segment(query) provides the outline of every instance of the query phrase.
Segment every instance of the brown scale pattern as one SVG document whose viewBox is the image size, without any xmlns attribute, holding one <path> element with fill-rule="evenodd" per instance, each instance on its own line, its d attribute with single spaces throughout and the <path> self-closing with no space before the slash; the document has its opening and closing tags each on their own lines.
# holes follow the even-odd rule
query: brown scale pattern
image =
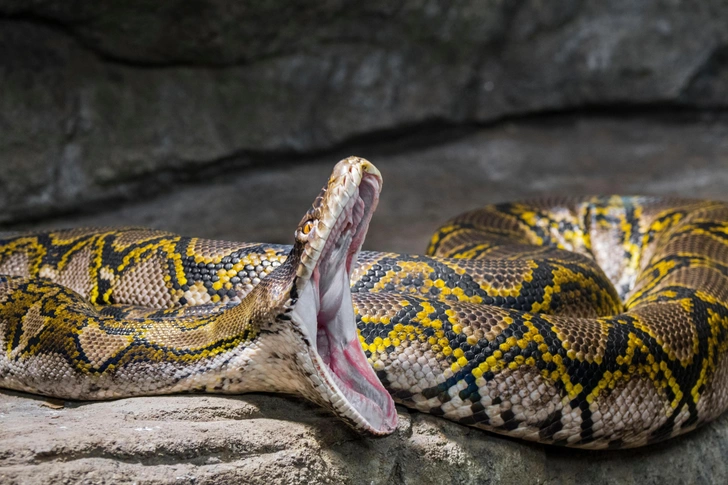
<svg viewBox="0 0 728 485">
<path fill-rule="evenodd" d="M 87 247 L 79 251 L 69 258 L 68 262 L 63 269 L 59 270 L 55 279 L 59 284 L 67 287 L 80 294 L 85 295 L 90 294 L 92 283 L 88 270 L 93 251 Z"/>
<path fill-rule="evenodd" d="M 637 447 L 684 433 L 718 416 L 728 405 L 728 208 L 725 204 L 690 200 L 614 196 L 587 198 L 553 198 L 491 206 L 458 216 L 437 231 L 425 256 L 362 252 L 351 280 L 360 341 L 371 363 L 395 399 L 408 406 L 466 424 L 533 441 L 588 448 Z M 250 302 L 266 300 L 257 288 L 274 288 L 275 268 L 285 262 L 285 249 L 275 246 L 200 240 L 149 230 L 84 229 L 20 236 L 0 242 L 0 273 L 8 275 L 0 285 L 0 341 L 5 361 L 0 358 L 0 382 L 3 386 L 60 396 L 87 397 L 91 387 L 82 377 L 95 372 L 96 398 L 191 389 L 216 390 L 240 379 L 220 376 L 221 362 L 241 340 L 252 346 L 258 343 L 260 308 Z M 187 370 L 197 374 L 183 385 L 171 382 L 167 376 Z M 68 316 L 66 323 L 49 325 L 45 318 L 54 312 Z M 260 375 L 268 389 L 276 389 L 276 375 Z M 248 324 L 241 326 L 231 316 L 233 311 L 248 315 Z M 42 356 L 46 362 L 31 373 L 32 358 Z M 83 356 L 67 335 L 76 334 Z M 40 348 L 28 343 L 39 337 Z"/>
<path fill-rule="evenodd" d="M 114 250 L 122 251 L 133 246 L 137 246 L 145 242 L 150 242 L 161 237 L 167 236 L 169 234 L 162 231 L 153 230 L 145 228 L 131 228 L 124 231 L 114 238 L 113 243 Z"/>
<path fill-rule="evenodd" d="M 631 315 L 637 318 L 643 328 L 647 329 L 650 334 L 658 337 L 664 349 L 680 361 L 687 362 L 697 353 L 698 335 L 698 329 L 684 306 L 691 305 L 689 298 L 679 301 L 665 301 L 642 306 L 631 311 Z"/>
<path fill-rule="evenodd" d="M 155 258 L 150 258 L 139 262 L 118 278 L 114 285 L 114 292 L 119 302 L 151 308 L 167 308 L 174 305 L 174 301 L 164 279 L 167 271 L 162 261 Z"/>
</svg>

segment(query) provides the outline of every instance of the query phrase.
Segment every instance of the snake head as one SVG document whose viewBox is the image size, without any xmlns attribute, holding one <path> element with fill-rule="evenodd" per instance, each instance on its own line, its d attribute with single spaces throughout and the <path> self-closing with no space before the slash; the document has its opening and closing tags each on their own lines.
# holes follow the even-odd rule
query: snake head
<svg viewBox="0 0 728 485">
<path fill-rule="evenodd" d="M 295 271 L 289 317 L 293 326 L 301 333 L 306 343 L 311 366 L 307 368 L 309 387 L 300 392 L 310 399 L 325 406 L 357 430 L 376 435 L 390 434 L 396 428 L 397 416 L 393 400 L 381 383 L 366 358 L 359 339 L 350 291 L 350 273 L 363 243 L 371 216 L 377 205 L 382 183 L 381 175 L 374 165 L 361 158 L 351 157 L 337 163 L 326 186 L 321 190 L 312 207 L 302 219 L 295 232 L 295 244 L 286 263 Z"/>
</svg>

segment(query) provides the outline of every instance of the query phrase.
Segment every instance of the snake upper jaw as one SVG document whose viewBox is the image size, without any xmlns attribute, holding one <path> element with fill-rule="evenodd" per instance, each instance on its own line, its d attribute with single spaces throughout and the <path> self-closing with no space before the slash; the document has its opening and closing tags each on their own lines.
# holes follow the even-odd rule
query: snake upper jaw
<svg viewBox="0 0 728 485">
<path fill-rule="evenodd" d="M 309 344 L 309 352 L 314 371 L 310 377 L 313 388 L 307 397 L 323 404 L 357 430 L 375 435 L 387 435 L 396 429 L 397 415 L 393 400 L 381 383 L 367 360 L 359 341 L 350 290 L 350 274 L 364 240 L 370 219 L 377 204 L 381 185 L 381 176 L 376 168 L 366 160 L 351 157 L 337 164 L 327 186 L 322 191 L 296 231 L 296 243 L 291 255 L 298 260 L 296 283 L 297 299 L 290 312 L 291 321 L 301 330 Z"/>
</svg>

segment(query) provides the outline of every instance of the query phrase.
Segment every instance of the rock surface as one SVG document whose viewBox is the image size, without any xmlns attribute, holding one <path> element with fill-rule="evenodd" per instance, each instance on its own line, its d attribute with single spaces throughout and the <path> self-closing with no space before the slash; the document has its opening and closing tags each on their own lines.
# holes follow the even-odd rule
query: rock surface
<svg viewBox="0 0 728 485">
<path fill-rule="evenodd" d="M 728 416 L 690 435 L 644 449 L 613 452 L 588 452 L 545 447 L 514 441 L 400 408 L 398 429 L 391 437 L 376 439 L 362 438 L 324 412 L 308 404 L 281 397 L 252 394 L 240 397 L 190 395 L 126 399 L 112 402 L 90 403 L 67 403 L 63 409 L 46 408 L 42 399 L 0 390 L 0 482 L 7 485 L 61 483 L 167 484 L 274 483 L 301 484 L 319 483 L 384 484 L 521 484 L 528 483 L 578 485 L 591 483 L 630 484 L 690 483 L 711 485 L 728 481 Z"/>
<path fill-rule="evenodd" d="M 62 410 L 46 407 L 42 398 L 0 390 L 0 484 L 73 483 L 201 484 L 238 483 L 313 483 L 436 484 L 440 483 L 559 484 L 711 484 L 728 482 L 728 416 L 689 435 L 643 449 L 614 452 L 584 452 L 522 443 L 399 407 L 400 426 L 394 435 L 381 439 L 362 438 L 318 408 L 298 400 L 268 395 L 223 396 L 195 395 L 140 398 L 94 403 L 67 403 Z M 728 173 L 728 120 L 718 117 L 666 121 L 654 116 L 627 119 L 554 117 L 480 130 L 455 140 L 414 149 L 402 146 L 398 152 L 368 155 L 384 174 L 384 190 L 366 245 L 373 249 L 420 252 L 434 228 L 449 216 L 484 203 L 549 193 L 653 193 L 725 199 Z M 265 170 L 259 169 L 212 183 L 187 185 L 170 194 L 105 213 L 68 217 L 33 226 L 142 224 L 190 234 L 228 239 L 290 242 L 293 228 L 317 193 L 338 157 L 327 156 L 301 164 L 291 163 Z"/>
<path fill-rule="evenodd" d="M 224 0 L 124 1 L 86 2 L 79 0 L 0 0 L 0 222 L 6 223 L 84 207 L 115 198 L 137 198 L 165 187 L 172 180 L 196 178 L 204 168 L 219 172 L 233 167 L 279 161 L 285 154 L 316 153 L 355 140 L 436 125 L 464 125 L 547 111 L 573 110 L 594 106 L 686 106 L 696 108 L 726 108 L 728 97 L 728 6 L 723 1 L 627 0 L 608 2 L 597 0 L 464 0 L 452 2 L 434 0 L 303 2 L 274 1 L 233 4 Z"/>
<path fill-rule="evenodd" d="M 187 235 L 226 240 L 291 243 L 293 230 L 312 202 L 338 160 L 352 154 L 366 157 L 378 167 L 384 176 L 383 192 L 365 243 L 365 249 L 400 252 L 421 253 L 437 227 L 456 214 L 490 203 L 549 194 L 649 194 L 728 199 L 728 116 L 708 116 L 664 119 L 662 114 L 630 118 L 551 116 L 528 122 L 509 123 L 479 130 L 439 144 L 419 137 L 407 145 L 386 150 L 364 146 L 299 162 L 294 158 L 284 159 L 277 167 L 261 167 L 195 184 L 177 185 L 174 192 L 103 212 L 60 217 L 38 223 L 15 226 L 23 229 L 80 226 L 109 226 L 132 225 L 149 226 Z"/>
</svg>

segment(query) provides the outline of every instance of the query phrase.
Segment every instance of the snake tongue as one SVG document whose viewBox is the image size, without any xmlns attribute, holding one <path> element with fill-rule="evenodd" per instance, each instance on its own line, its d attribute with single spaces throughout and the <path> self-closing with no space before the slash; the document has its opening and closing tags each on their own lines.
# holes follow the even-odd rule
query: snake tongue
<svg viewBox="0 0 728 485">
<path fill-rule="evenodd" d="M 364 353 L 358 336 L 350 289 L 350 273 L 364 239 L 370 218 L 377 204 L 381 181 L 378 171 L 368 162 L 358 159 L 348 159 L 341 163 L 359 163 L 358 167 L 343 166 L 351 170 L 340 186 L 329 182 L 329 188 L 322 193 L 333 214 L 326 214 L 328 233 L 308 234 L 319 245 L 304 274 L 307 278 L 299 276 L 301 281 L 298 300 L 291 313 L 292 320 L 300 325 L 309 338 L 316 375 L 311 381 L 321 381 L 312 399 L 325 405 L 355 428 L 376 435 L 390 434 L 396 427 L 397 415 L 393 400 L 379 380 Z M 361 169 L 361 163 L 367 164 Z"/>
</svg>

